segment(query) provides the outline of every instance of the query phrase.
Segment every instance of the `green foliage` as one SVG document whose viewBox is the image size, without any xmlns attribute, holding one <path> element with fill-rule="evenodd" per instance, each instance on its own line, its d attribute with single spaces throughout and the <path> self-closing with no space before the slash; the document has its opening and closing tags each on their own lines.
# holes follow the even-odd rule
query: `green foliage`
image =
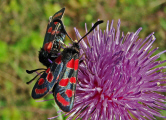
<svg viewBox="0 0 166 120">
<path fill-rule="evenodd" d="M 166 30 L 166 19 L 162 18 L 160 20 L 160 27 L 161 25 L 163 29 Z"/>
<path fill-rule="evenodd" d="M 7 62 L 8 56 L 8 47 L 6 42 L 0 41 L 0 49 L 1 47 L 0 54 L 0 58 L 1 56 L 0 62 L 4 63 Z"/>
<path fill-rule="evenodd" d="M 102 19 L 105 21 L 104 25 L 101 25 L 101 28 L 105 29 L 106 21 L 114 19 L 115 26 L 119 18 L 121 21 L 121 29 L 125 34 L 129 31 L 136 31 L 139 27 L 143 27 L 140 37 L 144 38 L 152 32 L 154 31 L 157 40 L 154 45 L 154 48 L 158 46 L 160 47 L 160 52 L 166 48 L 166 31 L 166 22 L 165 18 L 166 10 L 165 3 L 161 0 L 154 0 L 150 1 L 140 0 L 116 0 L 112 1 L 106 0 L 68 0 L 64 1 L 60 0 L 46 0 L 48 1 L 40 0 L 0 0 L 0 32 L 0 67 L 1 65 L 0 74 L 0 94 L 1 92 L 0 101 L 0 108 L 1 106 L 0 119 L 3 120 L 21 120 L 19 119 L 28 120 L 39 120 L 39 119 L 43 120 L 49 117 L 56 116 L 56 111 L 58 111 L 58 107 L 54 107 L 54 101 L 44 102 L 36 102 L 30 97 L 30 93 L 33 86 L 34 82 L 30 86 L 25 83 L 30 80 L 35 74 L 31 75 L 27 75 L 25 71 L 27 69 L 32 69 L 44 67 L 38 62 L 38 53 L 43 43 L 46 27 L 48 22 L 48 18 L 63 7 L 66 7 L 66 10 L 63 19 L 66 29 L 70 36 L 74 39 L 76 39 L 73 28 L 77 27 L 82 35 L 86 34 L 85 33 L 84 26 L 86 22 L 90 29 L 91 24 L 98 19 Z M 166 56 L 165 54 L 161 56 L 160 60 L 166 60 Z M 43 99 L 49 99 L 54 98 L 50 95 Z M 58 119 L 65 119 L 62 114 Z M 65 42 L 67 44 L 70 42 L 68 38 Z M 165 110 L 162 114 L 166 115 Z"/>
<path fill-rule="evenodd" d="M 2 120 L 20 120 L 21 119 L 21 115 L 19 110 L 16 108 L 14 107 L 10 109 L 10 112 L 9 109 L 5 108 L 5 109 L 2 110 L 4 111 L 1 111 L 2 116 L 3 115 L 1 119 Z"/>
</svg>

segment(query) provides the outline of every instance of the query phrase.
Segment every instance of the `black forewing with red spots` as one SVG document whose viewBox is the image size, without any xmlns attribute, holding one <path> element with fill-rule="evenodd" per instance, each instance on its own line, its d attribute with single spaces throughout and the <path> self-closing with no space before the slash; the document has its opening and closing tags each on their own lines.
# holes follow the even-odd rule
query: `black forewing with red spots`
<svg viewBox="0 0 166 120">
<path fill-rule="evenodd" d="M 39 52 L 39 61 L 44 65 L 47 67 L 49 67 L 51 64 L 48 59 L 51 59 L 49 60 L 53 61 L 58 57 L 61 47 L 61 45 L 64 41 L 66 34 L 64 27 L 62 27 L 62 25 L 57 21 L 55 21 L 61 19 L 64 13 L 65 9 L 66 8 L 62 8 L 61 10 L 56 13 L 51 17 L 49 19 L 44 40 L 43 45 Z"/>
<path fill-rule="evenodd" d="M 63 66 L 63 62 L 61 62 L 61 56 L 59 56 L 47 69 L 40 77 L 37 81 L 33 88 L 32 92 L 31 96 L 32 94 L 32 98 L 37 99 L 44 97 L 44 96 L 50 92 L 57 81 L 58 81 L 59 75 L 61 71 Z"/>
<path fill-rule="evenodd" d="M 64 63 L 63 63 L 64 65 L 58 81 L 55 85 L 53 89 L 53 93 L 55 100 L 57 104 L 64 112 L 68 112 L 72 109 L 74 101 L 76 86 L 77 76 L 78 70 L 78 66 L 79 62 L 78 55 L 77 53 L 73 54 L 71 53 L 67 53 L 69 54 L 64 54 L 66 55 L 70 55 L 67 57 L 65 56 L 65 60 L 64 58 L 62 58 Z"/>
<path fill-rule="evenodd" d="M 43 49 L 45 45 L 45 44 L 50 42 L 54 40 L 56 36 L 60 35 L 61 31 L 63 34 L 62 28 L 59 26 L 61 26 L 58 22 L 54 22 L 54 20 L 59 19 L 61 19 L 64 13 L 65 9 L 66 8 L 62 8 L 61 10 L 56 13 L 51 17 L 50 16 L 49 21 L 47 27 L 45 36 L 43 44 Z"/>
</svg>

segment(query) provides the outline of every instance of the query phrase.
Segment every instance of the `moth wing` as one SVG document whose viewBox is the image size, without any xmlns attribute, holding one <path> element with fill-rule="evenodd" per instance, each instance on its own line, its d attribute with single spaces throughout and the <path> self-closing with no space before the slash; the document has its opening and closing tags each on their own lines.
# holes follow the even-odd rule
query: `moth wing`
<svg viewBox="0 0 166 120">
<path fill-rule="evenodd" d="M 74 54 L 71 59 L 66 60 L 66 62 L 64 64 L 63 69 L 61 73 L 58 81 L 55 85 L 53 89 L 53 93 L 55 100 L 57 104 L 64 112 L 68 112 L 72 109 L 74 101 L 75 93 L 76 89 L 76 85 L 78 70 L 79 59 L 78 58 L 78 54 Z"/>
<path fill-rule="evenodd" d="M 66 8 L 62 8 L 61 10 L 57 12 L 51 17 L 50 17 L 47 27 L 45 36 L 43 44 L 43 49 L 44 47 L 44 45 L 49 42 L 52 41 L 55 35 L 54 31 L 57 30 L 58 30 L 59 26 L 59 23 L 54 23 L 53 21 L 56 19 L 61 19 L 64 13 L 65 9 Z"/>
<path fill-rule="evenodd" d="M 37 81 L 34 86 L 32 90 L 32 98 L 37 99 L 41 98 L 43 97 L 51 91 L 53 87 L 56 83 L 57 81 L 58 83 L 58 78 L 62 70 L 63 66 L 63 62 L 61 62 L 61 56 L 59 56 L 50 66 L 41 76 Z"/>
</svg>

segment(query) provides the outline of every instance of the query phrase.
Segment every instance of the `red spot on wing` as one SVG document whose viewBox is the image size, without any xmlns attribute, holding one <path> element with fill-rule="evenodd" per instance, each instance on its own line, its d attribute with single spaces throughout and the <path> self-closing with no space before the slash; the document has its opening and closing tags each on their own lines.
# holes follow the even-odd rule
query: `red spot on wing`
<svg viewBox="0 0 166 120">
<path fill-rule="evenodd" d="M 58 22 L 54 22 L 55 26 Z"/>
<path fill-rule="evenodd" d="M 67 89 L 65 93 L 68 97 L 69 98 L 73 96 L 73 91 L 69 89 Z"/>
<path fill-rule="evenodd" d="M 67 64 L 68 69 L 69 68 L 72 68 L 73 70 L 74 66 L 74 59 L 71 59 Z"/>
<path fill-rule="evenodd" d="M 59 94 L 61 93 L 57 93 L 56 97 L 57 101 L 58 101 L 64 106 L 69 106 L 70 104 L 71 103 L 67 101 Z"/>
<path fill-rule="evenodd" d="M 69 79 L 67 78 L 65 79 L 61 79 L 59 83 L 60 86 L 64 87 L 68 85 Z"/>
<path fill-rule="evenodd" d="M 50 69 L 49 67 L 46 71 L 47 75 L 49 73 Z"/>
<path fill-rule="evenodd" d="M 59 34 L 60 32 L 61 31 L 56 31 L 56 34 Z"/>
<path fill-rule="evenodd" d="M 74 83 L 75 85 L 76 81 L 76 78 L 75 77 L 71 77 L 70 79 L 70 83 Z"/>
<path fill-rule="evenodd" d="M 38 85 L 42 85 L 43 84 L 45 80 L 42 78 L 40 78 L 38 82 Z"/>
<path fill-rule="evenodd" d="M 62 12 L 59 13 L 54 16 L 53 15 L 53 19 L 61 16 L 62 14 Z"/>
<path fill-rule="evenodd" d="M 52 27 L 50 27 L 47 32 L 50 33 L 52 32 Z"/>
<path fill-rule="evenodd" d="M 59 58 L 56 58 L 55 62 L 58 64 L 62 63 L 61 62 L 61 56 L 57 57 Z"/>
<path fill-rule="evenodd" d="M 46 92 L 47 88 L 46 87 L 42 89 L 37 89 L 36 87 L 35 92 L 37 94 L 44 94 Z"/>
<path fill-rule="evenodd" d="M 51 33 L 53 36 L 55 34 L 55 30 L 54 29 Z"/>
<path fill-rule="evenodd" d="M 45 43 L 44 48 L 45 51 L 47 51 L 47 47 L 49 43 Z"/>
<path fill-rule="evenodd" d="M 47 47 L 47 51 L 50 52 L 52 48 L 53 43 L 51 42 L 50 41 Z"/>
<path fill-rule="evenodd" d="M 74 63 L 74 70 L 78 70 L 79 60 L 80 59 L 76 59 Z"/>
<path fill-rule="evenodd" d="M 49 73 L 48 73 L 47 77 L 47 81 L 50 82 L 52 82 L 53 78 L 53 76 L 51 72 Z"/>
<path fill-rule="evenodd" d="M 50 43 L 46 43 L 44 46 L 44 50 L 50 52 L 52 48 L 53 44 L 52 42 L 48 42 Z"/>
</svg>

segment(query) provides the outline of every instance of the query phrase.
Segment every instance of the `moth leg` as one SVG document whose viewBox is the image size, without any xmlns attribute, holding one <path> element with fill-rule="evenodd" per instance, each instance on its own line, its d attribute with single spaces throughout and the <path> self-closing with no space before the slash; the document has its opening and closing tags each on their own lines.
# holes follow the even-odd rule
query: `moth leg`
<svg viewBox="0 0 166 120">
<path fill-rule="evenodd" d="M 84 63 L 84 64 L 89 72 L 93 75 L 95 74 L 93 72 L 92 74 L 92 70 L 91 72 L 87 65 L 85 60 L 80 60 L 79 63 Z"/>
<path fill-rule="evenodd" d="M 58 49 L 62 48 L 61 47 L 61 42 L 63 41 L 60 42 L 60 40 L 58 44 L 59 44 L 59 48 Z"/>
<path fill-rule="evenodd" d="M 61 47 L 63 49 L 65 48 L 62 45 L 64 45 L 65 47 L 69 47 L 63 41 L 59 41 L 59 50 Z M 61 44 L 63 44 L 61 45 Z"/>
<path fill-rule="evenodd" d="M 80 56 L 79 57 L 80 60 L 84 55 L 86 59 L 88 59 L 87 55 L 84 53 Z"/>
</svg>

